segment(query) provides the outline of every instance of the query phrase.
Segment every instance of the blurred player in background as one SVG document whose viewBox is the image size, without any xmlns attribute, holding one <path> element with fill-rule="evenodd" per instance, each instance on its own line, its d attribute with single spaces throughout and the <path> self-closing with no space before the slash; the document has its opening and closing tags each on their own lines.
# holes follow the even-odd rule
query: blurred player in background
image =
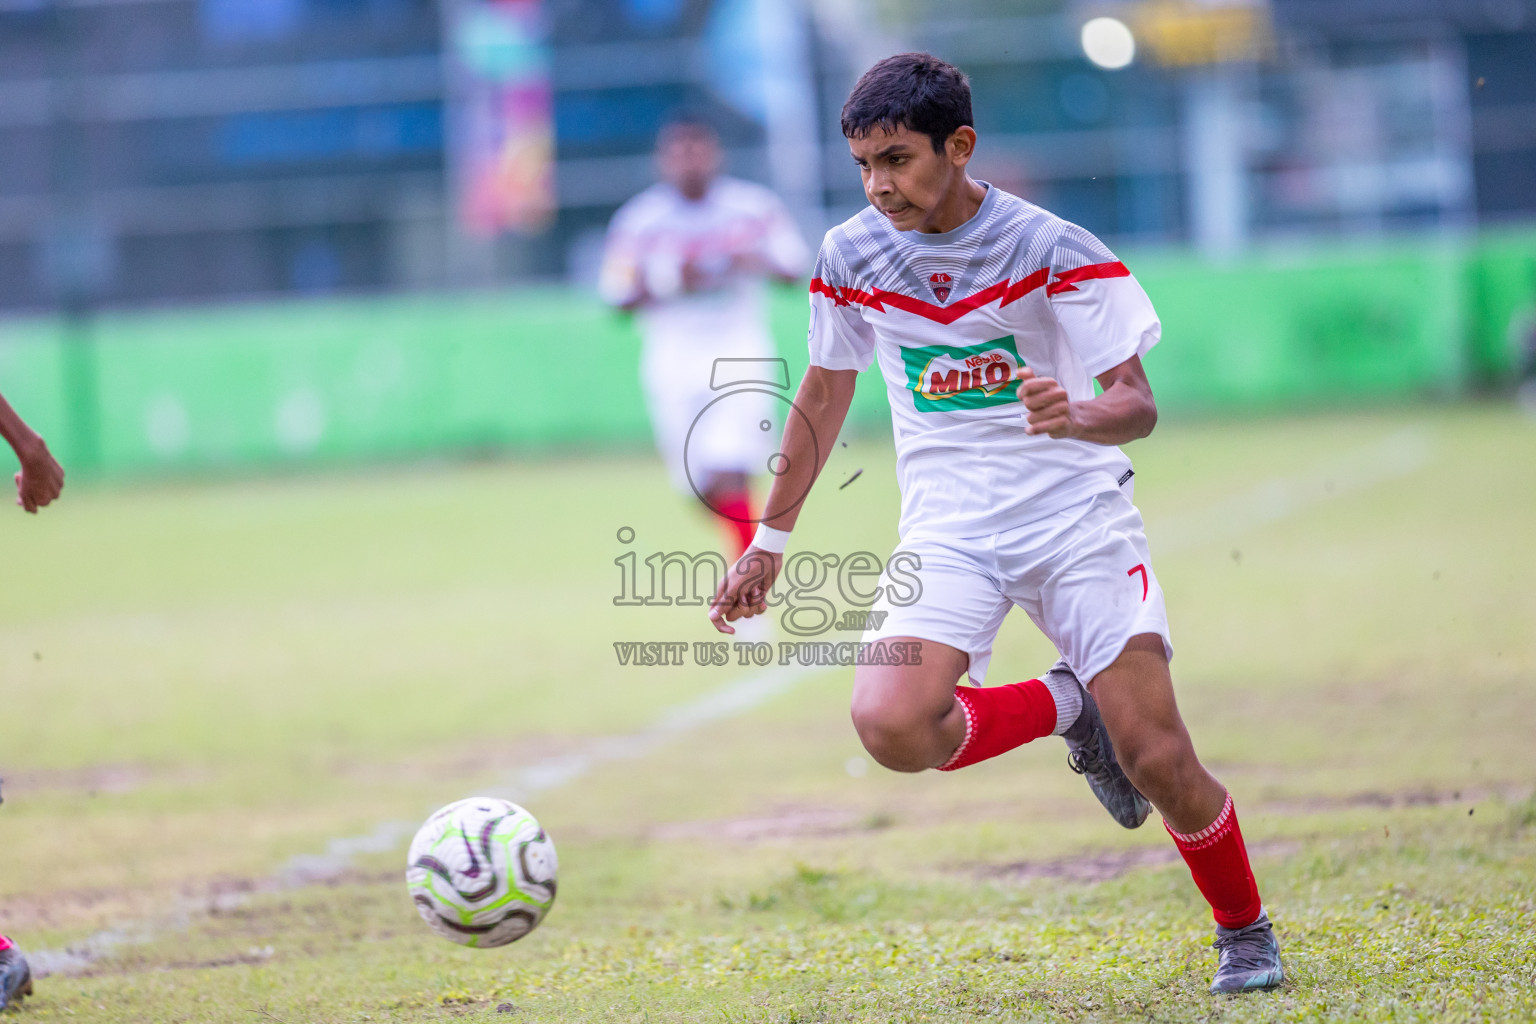
<svg viewBox="0 0 1536 1024">
<path fill-rule="evenodd" d="M 768 188 L 719 174 L 722 156 L 718 135 L 706 121 L 692 114 L 673 117 L 659 132 L 656 155 L 661 181 L 627 202 L 616 214 L 608 231 L 600 282 L 602 298 L 614 307 L 636 313 L 643 342 L 641 377 L 657 445 L 677 489 L 695 493 L 725 523 L 732 557 L 739 556 L 750 543 L 755 523 L 749 478 L 765 469 L 780 427 L 778 412 L 768 394 L 739 393 L 709 413 L 708 426 L 689 437 L 691 427 L 727 383 L 714 372 L 716 359 L 771 359 L 776 353 L 768 330 L 765 283 L 799 281 L 810 253 L 783 203 Z"/>
<path fill-rule="evenodd" d="M 1274 987 L 1283 977 L 1277 941 L 1257 888 L 1230 794 L 1200 763 L 1178 710 L 1168 664 L 1172 654 L 1163 594 L 1152 566 L 1141 516 L 1131 500 L 1132 466 L 1118 446 L 1151 433 L 1158 414 L 1140 359 L 1161 337 L 1156 311 L 1128 269 L 1090 232 L 966 173 L 977 145 L 969 83 L 958 69 L 928 54 L 908 53 L 881 60 L 859 80 L 842 111 L 842 127 L 871 205 L 825 235 L 811 286 L 810 361 L 781 445 L 788 467 L 774 482 L 753 546 L 722 581 L 710 616 L 724 633 L 737 618 L 761 614 L 804 498 L 821 466 L 815 436 L 834 437 L 843 424 L 859 373 L 878 361 L 892 409 L 902 500 L 900 551 L 920 557 L 916 598 L 898 602 L 885 574 L 871 610 L 886 612 L 864 636 L 869 646 L 854 675 L 851 718 L 874 760 L 898 771 L 959 770 L 1052 734 L 1066 738 L 1072 763 L 1120 825 L 1138 827 L 1154 804 L 1217 922 L 1215 993 Z M 983 687 L 997 630 L 1012 607 L 1022 607 L 1063 656 L 1042 678 Z"/>
</svg>

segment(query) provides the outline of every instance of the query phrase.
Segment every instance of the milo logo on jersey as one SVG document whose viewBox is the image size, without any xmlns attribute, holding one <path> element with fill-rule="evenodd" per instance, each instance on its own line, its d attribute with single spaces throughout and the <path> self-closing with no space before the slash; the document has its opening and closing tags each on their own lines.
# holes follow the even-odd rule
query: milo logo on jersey
<svg viewBox="0 0 1536 1024">
<path fill-rule="evenodd" d="M 913 391 L 915 407 L 919 413 L 983 408 L 1017 402 L 1013 386 L 1022 361 L 1017 352 L 1012 335 L 989 341 L 961 347 L 938 345 L 902 349 L 908 387 Z"/>
</svg>

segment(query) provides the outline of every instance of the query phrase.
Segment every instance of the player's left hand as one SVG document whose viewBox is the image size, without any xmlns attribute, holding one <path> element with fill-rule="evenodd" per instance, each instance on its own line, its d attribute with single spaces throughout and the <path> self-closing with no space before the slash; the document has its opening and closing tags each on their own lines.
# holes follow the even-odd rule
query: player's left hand
<svg viewBox="0 0 1536 1024">
<path fill-rule="evenodd" d="M 755 547 L 749 547 L 721 580 L 710 606 L 709 617 L 717 631 L 727 634 L 735 634 L 735 627 L 729 624 L 740 619 L 766 613 L 768 596 L 773 584 L 782 568 L 783 560 L 782 554 L 763 551 Z"/>
<path fill-rule="evenodd" d="M 1017 397 L 1028 409 L 1026 433 L 1035 435 L 1045 434 L 1053 438 L 1068 438 L 1077 436 L 1079 425 L 1072 415 L 1072 404 L 1065 389 L 1054 378 L 1037 376 L 1032 369 L 1025 367 L 1019 371 Z"/>
<path fill-rule="evenodd" d="M 47 505 L 60 496 L 64 480 L 64 471 L 51 454 L 41 438 L 35 438 L 35 444 L 18 450 L 21 457 L 21 471 L 13 475 L 17 493 L 16 504 L 29 513 L 35 514 L 39 508 Z"/>
</svg>

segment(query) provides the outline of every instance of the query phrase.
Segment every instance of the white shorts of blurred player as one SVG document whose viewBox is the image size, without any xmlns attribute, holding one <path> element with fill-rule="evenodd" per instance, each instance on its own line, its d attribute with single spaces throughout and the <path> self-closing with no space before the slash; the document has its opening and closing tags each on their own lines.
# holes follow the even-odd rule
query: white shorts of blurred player
<svg viewBox="0 0 1536 1024">
<path fill-rule="evenodd" d="M 684 493 L 704 494 L 719 473 L 741 473 L 754 477 L 770 471 L 769 460 L 777 450 L 787 412 L 791 408 L 786 380 L 769 384 L 765 378 L 781 375 L 782 361 L 772 358 L 767 336 L 719 338 L 708 347 L 679 344 L 649 346 L 642 361 L 642 378 L 656 445 L 675 488 Z M 762 367 L 773 363 L 772 375 Z"/>
<path fill-rule="evenodd" d="M 901 571 L 909 579 L 882 588 L 872 610 L 888 612 L 878 627 L 865 632 L 864 642 L 904 636 L 944 643 L 969 654 L 968 675 L 977 686 L 984 682 L 997 632 L 1011 607 L 1021 607 L 1056 648 L 1084 685 L 1116 660 L 1131 637 L 1150 632 L 1160 636 L 1169 659 L 1173 658 L 1163 594 L 1152 567 L 1141 514 L 1124 493 L 1102 493 L 1049 516 L 994 535 L 971 538 L 912 537 L 897 549 L 921 560 L 919 568 L 909 561 Z"/>
</svg>

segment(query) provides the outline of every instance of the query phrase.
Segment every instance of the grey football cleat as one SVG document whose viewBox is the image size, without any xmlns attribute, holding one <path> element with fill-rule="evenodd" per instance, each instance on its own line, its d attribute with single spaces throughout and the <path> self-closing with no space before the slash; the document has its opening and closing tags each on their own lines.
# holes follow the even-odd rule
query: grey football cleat
<svg viewBox="0 0 1536 1024">
<path fill-rule="evenodd" d="M 1112 744 L 1092 695 L 1078 683 L 1084 705 L 1078 718 L 1063 736 L 1069 748 L 1068 763 L 1071 770 L 1085 777 L 1093 793 L 1115 821 L 1126 829 L 1134 829 L 1142 825 L 1150 814 L 1151 804 L 1133 785 L 1117 762 Z M 1064 663 L 1058 663 L 1050 672 L 1072 674 Z"/>
<path fill-rule="evenodd" d="M 1262 913 L 1254 923 L 1243 928 L 1229 929 L 1217 925 L 1217 936 L 1213 944 L 1219 955 L 1219 967 L 1210 988 L 1211 994 L 1232 993 L 1271 988 L 1280 985 L 1283 979 L 1283 971 L 1279 956 L 1279 946 L 1267 913 Z"/>
<path fill-rule="evenodd" d="M 33 985 L 29 965 L 19 949 L 13 945 L 0 951 L 0 1010 L 17 1005 L 27 996 L 33 993 Z"/>
</svg>

